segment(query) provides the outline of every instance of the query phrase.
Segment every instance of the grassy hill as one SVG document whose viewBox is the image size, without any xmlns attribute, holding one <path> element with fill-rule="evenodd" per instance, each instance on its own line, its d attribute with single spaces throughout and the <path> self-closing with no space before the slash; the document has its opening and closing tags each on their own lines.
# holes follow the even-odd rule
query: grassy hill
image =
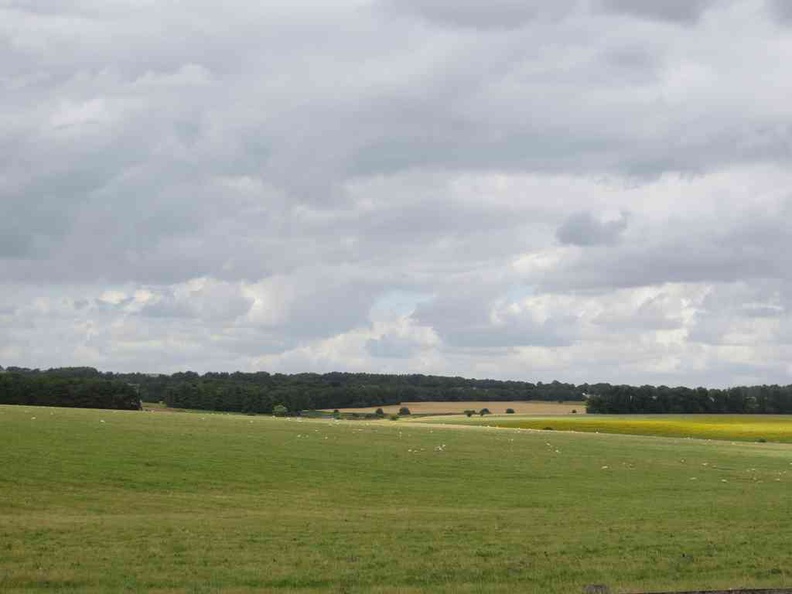
<svg viewBox="0 0 792 594">
<path fill-rule="evenodd" d="M 737 443 L 653 437 L 434 426 L 405 421 L 341 422 L 195 413 L 177 414 L 2 406 L 0 416 L 0 591 L 209 591 L 488 592 L 579 592 L 585 584 L 606 583 L 617 591 L 728 587 L 792 586 L 789 534 L 791 530 L 792 445 L 769 443 Z"/>
</svg>

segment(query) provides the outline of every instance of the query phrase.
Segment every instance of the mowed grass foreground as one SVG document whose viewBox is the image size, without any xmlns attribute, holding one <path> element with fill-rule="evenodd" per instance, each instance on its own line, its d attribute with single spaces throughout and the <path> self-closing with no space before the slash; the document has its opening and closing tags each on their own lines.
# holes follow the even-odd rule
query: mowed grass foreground
<svg viewBox="0 0 792 594">
<path fill-rule="evenodd" d="M 665 437 L 686 437 L 704 439 L 783 442 L 792 444 L 792 416 L 788 415 L 653 415 L 649 416 L 627 415 L 596 415 L 553 417 L 543 417 L 490 415 L 483 417 L 437 417 L 421 419 L 421 422 L 462 425 L 475 425 L 519 429 L 534 429 L 656 436 Z"/>
<path fill-rule="evenodd" d="M 401 421 L 336 422 L 225 415 L 95 411 L 3 406 L 0 417 L 0 591 L 212 591 L 461 592 L 580 592 L 585 584 L 606 583 L 617 592 L 666 589 L 792 586 L 792 445 L 714 442 L 614 435 L 422 426 Z"/>
</svg>

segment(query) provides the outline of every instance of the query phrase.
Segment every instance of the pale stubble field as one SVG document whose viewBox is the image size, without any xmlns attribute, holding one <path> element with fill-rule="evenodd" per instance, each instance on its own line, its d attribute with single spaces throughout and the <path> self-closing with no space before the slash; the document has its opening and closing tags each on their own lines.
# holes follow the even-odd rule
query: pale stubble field
<svg viewBox="0 0 792 594">
<path fill-rule="evenodd" d="M 474 410 L 478 412 L 484 408 L 488 408 L 492 414 L 505 414 L 506 410 L 510 408 L 514 410 L 515 414 L 536 415 L 552 415 L 585 414 L 586 410 L 585 402 L 574 402 L 514 401 L 473 401 L 443 402 L 428 401 L 424 402 L 404 402 L 397 405 L 390 405 L 379 407 L 347 408 L 337 409 L 341 412 L 372 413 L 381 407 L 386 414 L 396 414 L 401 407 L 406 407 L 414 414 L 461 414 L 468 410 Z"/>
</svg>

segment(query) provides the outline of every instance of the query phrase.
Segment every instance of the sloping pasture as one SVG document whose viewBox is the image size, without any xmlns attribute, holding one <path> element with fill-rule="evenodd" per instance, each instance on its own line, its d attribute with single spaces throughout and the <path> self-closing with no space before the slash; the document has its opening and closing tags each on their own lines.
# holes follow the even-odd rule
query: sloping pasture
<svg viewBox="0 0 792 594">
<path fill-rule="evenodd" d="M 305 592 L 580 592 L 585 584 L 606 583 L 616 592 L 671 589 L 792 586 L 792 500 L 792 445 L 730 442 L 501 429 L 437 427 L 401 421 L 353 422 L 264 418 L 239 415 L 167 414 L 2 406 L 0 414 L 0 591 Z"/>
</svg>

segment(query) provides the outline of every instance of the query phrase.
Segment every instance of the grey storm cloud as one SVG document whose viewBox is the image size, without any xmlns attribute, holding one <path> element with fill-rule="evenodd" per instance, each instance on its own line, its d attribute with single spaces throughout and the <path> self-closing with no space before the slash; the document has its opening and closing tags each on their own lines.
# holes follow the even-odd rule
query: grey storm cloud
<svg viewBox="0 0 792 594">
<path fill-rule="evenodd" d="M 772 14 L 782 21 L 788 23 L 792 22 L 792 5 L 788 2 L 784 0 L 767 0 L 768 6 Z"/>
<path fill-rule="evenodd" d="M 144 306 L 139 315 L 155 318 L 190 318 L 194 317 L 194 313 L 187 303 L 179 302 L 172 294 L 161 297 L 157 302 Z"/>
<path fill-rule="evenodd" d="M 526 22 L 543 17 L 556 17 L 562 15 L 578 4 L 575 0 L 564 0 L 550 3 L 539 0 L 494 0 L 485 4 L 471 0 L 466 0 L 454 2 L 449 0 L 389 0 L 386 4 L 389 8 L 413 12 L 427 19 L 441 24 L 478 29 L 508 29 L 518 27 Z"/>
<path fill-rule="evenodd" d="M 617 243 L 628 224 L 628 216 L 623 212 L 618 219 L 604 221 L 600 220 L 588 212 L 571 214 L 557 230 L 556 236 L 561 243 L 581 246 L 604 245 Z"/>
<path fill-rule="evenodd" d="M 651 0 L 601 0 L 604 7 L 608 10 L 644 18 L 665 20 L 676 22 L 692 22 L 698 19 L 709 6 L 713 4 L 713 0 L 665 0 L 658 2 Z"/>
<path fill-rule="evenodd" d="M 363 325 L 367 322 L 369 310 L 373 305 L 378 294 L 378 287 L 372 283 L 358 282 L 348 279 L 344 282 L 318 275 L 310 279 L 306 279 L 306 284 L 300 284 L 297 291 L 291 295 L 287 307 L 287 316 L 282 324 L 284 330 L 290 335 L 300 339 L 332 337 L 348 329 Z"/>
<path fill-rule="evenodd" d="M 726 383 L 767 370 L 769 381 L 792 381 L 784 360 L 791 356 L 780 329 L 790 327 L 789 200 L 792 123 L 788 2 L 767 0 L 761 11 L 747 2 L 579 0 L 541 1 L 349 0 L 258 4 L 233 0 L 218 6 L 81 0 L 66 3 L 0 1 L 0 250 L 0 365 L 92 364 L 110 369 L 355 369 L 581 380 L 635 378 Z"/>
<path fill-rule="evenodd" d="M 10 225 L 0 229 L 0 258 L 15 258 L 28 257 L 33 255 L 33 242 L 30 235 L 21 233 L 18 229 Z"/>
<path fill-rule="evenodd" d="M 253 303 L 252 299 L 243 295 L 236 285 L 225 283 L 217 283 L 199 289 L 184 291 L 177 295 L 172 291 L 165 291 L 149 303 L 142 307 L 139 313 L 143 316 L 158 318 L 188 318 L 210 320 L 232 320 L 246 314 L 250 309 Z"/>
<path fill-rule="evenodd" d="M 419 323 L 431 326 L 449 346 L 463 348 L 486 348 L 532 346 L 559 346 L 571 344 L 576 333 L 574 321 L 569 314 L 541 321 L 535 319 L 530 311 L 503 310 L 494 298 L 478 288 L 473 288 L 463 294 L 445 295 L 417 307 L 412 317 Z"/>
<path fill-rule="evenodd" d="M 753 212 L 746 218 L 726 218 L 704 222 L 677 217 L 668 221 L 651 235 L 644 235 L 615 251 L 589 250 L 561 264 L 541 280 L 549 288 L 576 288 L 631 287 L 678 282 L 707 282 L 726 283 L 750 279 L 755 280 L 784 278 L 788 259 L 787 248 L 792 242 L 792 234 L 785 222 L 785 217 L 792 207 L 792 201 L 786 200 L 784 206 L 774 213 Z M 588 217 L 578 224 L 573 217 L 571 225 L 569 218 L 558 230 L 559 239 L 578 245 L 595 245 L 610 235 L 602 228 L 596 225 L 589 227 Z M 600 241 L 579 241 L 584 238 L 594 239 L 599 233 Z"/>
<path fill-rule="evenodd" d="M 684 328 L 684 320 L 682 314 L 685 308 L 685 300 L 677 295 L 671 295 L 664 292 L 660 292 L 642 299 L 636 304 L 632 306 L 621 302 L 614 307 L 608 307 L 597 313 L 592 320 L 593 324 L 606 327 L 615 333 L 626 334 L 637 331 L 675 330 Z"/>
</svg>

